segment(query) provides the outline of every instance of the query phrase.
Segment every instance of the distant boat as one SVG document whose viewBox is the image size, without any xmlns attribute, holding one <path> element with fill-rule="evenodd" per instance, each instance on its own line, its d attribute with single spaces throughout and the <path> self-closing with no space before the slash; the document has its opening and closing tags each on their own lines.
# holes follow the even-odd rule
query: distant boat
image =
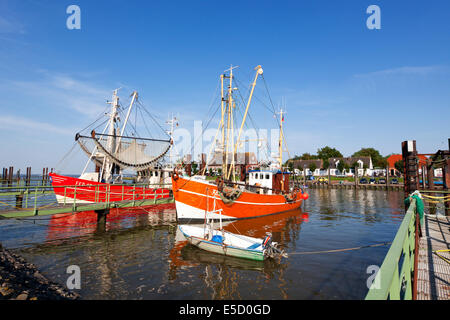
<svg viewBox="0 0 450 320">
<path fill-rule="evenodd" d="M 159 139 L 153 138 L 141 138 L 136 129 L 136 121 L 137 115 L 132 116 L 132 111 L 137 112 L 134 107 L 139 98 L 136 91 L 132 93 L 130 105 L 126 110 L 119 103 L 116 89 L 113 94 L 110 114 L 104 114 L 108 117 L 98 127 L 106 122 L 102 133 L 97 133 L 94 128 L 89 135 L 77 132 L 75 139 L 82 150 L 89 158 L 80 177 L 76 178 L 54 173 L 49 174 L 58 203 L 78 203 L 109 202 L 127 200 L 153 200 L 170 197 L 170 185 L 166 188 L 164 178 L 170 178 L 172 169 L 166 171 L 160 162 L 172 146 L 172 136 L 163 130 L 163 138 Z M 124 176 L 125 170 L 130 170 L 136 173 L 135 177 L 130 178 L 137 186 L 131 184 L 126 185 Z M 93 163 L 95 167 L 95 172 L 86 172 L 89 163 Z M 140 104 L 139 111 L 142 117 L 143 108 Z M 134 125 L 129 123 L 131 118 L 135 121 Z M 144 109 L 149 115 L 154 120 L 148 111 Z M 148 126 L 144 123 L 148 133 Z M 126 126 L 131 124 L 131 129 Z"/>
<path fill-rule="evenodd" d="M 216 181 L 207 181 L 204 176 L 196 175 L 191 177 L 183 175 L 181 167 L 176 169 L 172 177 L 172 188 L 177 210 L 177 219 L 182 222 L 189 222 L 203 219 L 208 207 L 212 208 L 212 202 L 217 201 L 217 208 L 221 210 L 221 219 L 225 220 L 244 219 L 284 212 L 297 209 L 308 196 L 302 189 L 290 186 L 290 174 L 282 166 L 282 149 L 284 138 L 282 129 L 284 118 L 284 112 L 280 110 L 279 131 L 279 147 L 277 160 L 275 164 L 266 168 L 261 168 L 248 172 L 244 172 L 242 181 L 236 181 L 236 158 L 238 146 L 243 143 L 240 139 L 258 76 L 262 76 L 263 72 L 261 66 L 257 66 L 254 80 L 252 84 L 244 115 L 236 141 L 234 141 L 233 124 L 233 110 L 236 105 L 233 95 L 236 85 L 233 81 L 233 68 L 227 69 L 228 74 L 221 75 L 221 105 L 222 115 L 217 132 L 216 137 L 221 135 L 221 139 L 213 142 L 218 145 L 217 150 L 221 150 L 223 161 L 221 175 Z M 228 94 L 224 94 L 224 79 L 229 79 Z M 245 173 L 249 174 L 248 185 L 245 181 Z M 218 215 L 215 215 L 214 219 L 218 219 Z"/>
</svg>

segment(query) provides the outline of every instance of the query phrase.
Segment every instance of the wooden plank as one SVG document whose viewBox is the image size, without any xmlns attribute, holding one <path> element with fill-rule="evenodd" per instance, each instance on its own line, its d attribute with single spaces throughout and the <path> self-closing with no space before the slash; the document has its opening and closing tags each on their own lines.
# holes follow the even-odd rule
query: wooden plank
<svg viewBox="0 0 450 320">
<path fill-rule="evenodd" d="M 442 217 L 426 215 L 424 218 L 424 226 L 422 226 L 423 235 L 420 240 L 419 245 L 419 257 L 417 287 L 417 300 L 450 300 L 450 264 L 432 252 L 439 250 L 450 250 L 450 217 L 440 216 Z M 440 255 L 450 260 L 450 252 L 441 252 Z"/>
</svg>

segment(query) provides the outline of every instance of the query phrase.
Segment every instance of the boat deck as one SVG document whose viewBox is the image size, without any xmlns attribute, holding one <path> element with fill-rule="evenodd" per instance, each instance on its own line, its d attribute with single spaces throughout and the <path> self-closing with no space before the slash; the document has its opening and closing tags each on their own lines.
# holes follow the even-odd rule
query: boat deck
<svg viewBox="0 0 450 320">
<path fill-rule="evenodd" d="M 450 216 L 437 216 L 425 215 L 424 220 L 424 224 L 422 227 L 422 236 L 419 242 L 418 273 L 417 282 L 417 300 L 450 300 L 450 262 L 450 252 L 435 252 L 439 250 L 450 250 Z M 438 254 L 443 257 L 439 257 Z"/>
</svg>

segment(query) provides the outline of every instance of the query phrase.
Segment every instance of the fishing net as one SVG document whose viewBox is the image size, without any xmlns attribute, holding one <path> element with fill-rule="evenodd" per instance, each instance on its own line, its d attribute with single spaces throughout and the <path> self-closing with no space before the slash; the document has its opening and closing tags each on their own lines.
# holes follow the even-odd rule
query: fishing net
<svg viewBox="0 0 450 320">
<path fill-rule="evenodd" d="M 122 169 L 131 168 L 139 171 L 149 169 L 155 166 L 156 162 L 162 158 L 169 150 L 171 146 L 171 141 L 162 139 L 151 139 L 123 136 L 112 136 L 103 134 L 99 134 L 92 131 L 91 136 L 77 135 L 76 139 L 81 148 L 87 155 L 92 156 L 92 160 L 98 165 L 101 166 L 105 157 Z"/>
</svg>

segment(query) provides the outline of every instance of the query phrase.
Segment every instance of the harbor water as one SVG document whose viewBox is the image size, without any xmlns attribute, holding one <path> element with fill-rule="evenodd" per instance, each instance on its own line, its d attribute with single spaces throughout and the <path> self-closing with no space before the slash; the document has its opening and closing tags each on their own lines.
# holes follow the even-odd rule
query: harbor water
<svg viewBox="0 0 450 320">
<path fill-rule="evenodd" d="M 289 254 L 289 258 L 279 261 L 269 260 L 262 262 L 227 257 L 203 251 L 188 244 L 178 231 L 174 203 L 145 208 L 113 210 L 108 217 L 106 230 L 97 228 L 95 212 L 60 215 L 21 220 L 0 220 L 0 242 L 6 247 L 37 266 L 46 277 L 65 286 L 68 278 L 67 268 L 72 265 L 79 266 L 81 273 L 81 289 L 75 290 L 85 299 L 363 299 L 368 291 L 367 282 L 373 271 L 369 266 L 380 266 L 390 246 L 383 245 L 352 250 L 333 251 L 339 249 L 355 248 L 392 241 L 403 218 L 404 210 L 402 193 L 393 191 L 327 189 L 308 189 L 309 198 L 302 206 L 301 210 L 260 218 L 233 222 L 226 225 L 227 231 L 263 238 L 267 232 L 272 232 L 274 240 Z"/>
</svg>

